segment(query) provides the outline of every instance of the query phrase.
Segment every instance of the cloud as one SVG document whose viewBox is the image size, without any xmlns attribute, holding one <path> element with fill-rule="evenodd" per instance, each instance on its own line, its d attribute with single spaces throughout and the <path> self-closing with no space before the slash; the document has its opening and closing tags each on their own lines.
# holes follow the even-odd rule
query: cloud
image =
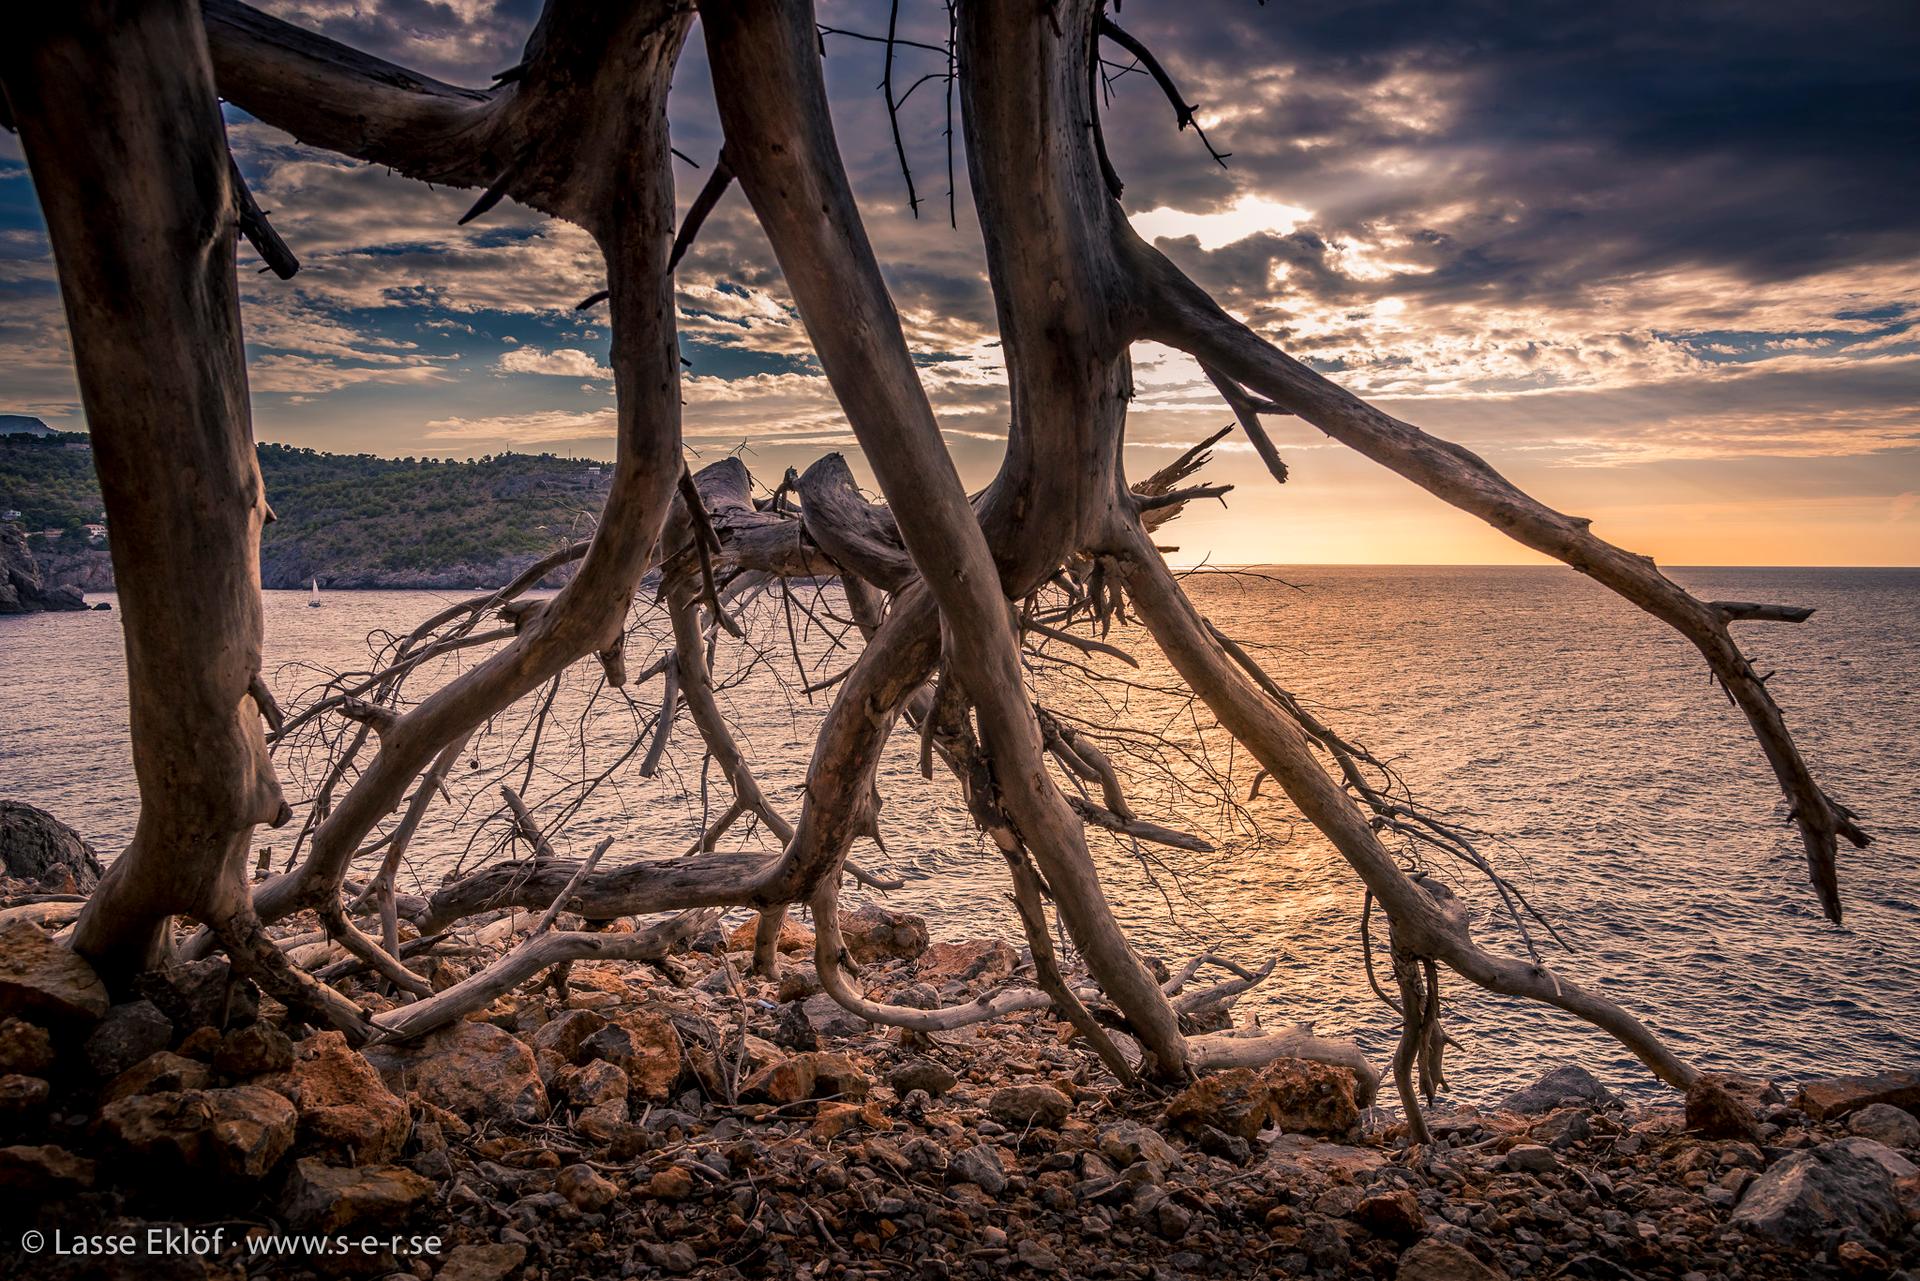
<svg viewBox="0 0 1920 1281">
<path fill-rule="evenodd" d="M 1302 0 L 1285 6 L 1129 6 L 1123 22 L 1159 53 L 1230 165 L 1214 166 L 1144 74 L 1116 76 L 1103 125 L 1133 224 L 1255 330 L 1360 393 L 1496 459 L 1590 474 L 1745 459 L 1875 459 L 1887 493 L 1920 492 L 1914 362 L 1920 355 L 1920 174 L 1908 156 L 1920 109 L 1906 82 L 1920 53 L 1920 28 L 1895 0 L 1676 7 L 1634 0 L 1603 10 L 1552 0 L 1522 15 L 1461 0 Z M 604 445 L 608 440 L 606 314 L 576 314 L 571 305 L 605 284 L 605 266 L 590 236 L 505 203 L 472 226 L 455 225 L 473 198 L 319 152 L 233 112 L 232 142 L 256 192 L 305 265 L 291 282 L 256 276 L 250 248 L 240 248 L 245 327 L 262 407 L 305 397 L 303 424 L 354 422 L 379 409 L 378 449 L 445 443 Z M 930 86 L 900 113 L 922 209 L 912 217 L 876 82 L 883 52 L 868 42 L 828 36 L 824 63 L 842 152 L 930 398 L 964 466 L 989 468 L 1009 418 L 1003 360 L 963 150 L 954 157 L 954 228 L 948 227 L 945 102 Z M 851 439 L 769 247 L 737 189 L 721 200 L 676 276 L 686 439 L 696 447 L 840 448 Z M 518 59 L 539 0 L 275 0 L 272 12 L 428 74 L 475 86 Z M 22 165 L 1 161 L 0 232 L 0 407 L 79 417 L 57 290 Z M 1224 406 L 1190 361 L 1162 348 L 1140 347 L 1129 440 L 1151 447 L 1183 445 L 1225 423 Z M 675 145 L 704 164 L 721 142 L 699 38 L 684 51 L 670 111 Z M 889 14 L 876 0 L 832 0 L 822 19 L 849 30 L 875 30 Z M 946 34 L 943 8 L 902 6 L 903 34 L 938 42 Z M 941 69 L 938 56 L 902 49 L 900 76 Z M 682 210 L 704 175 L 677 167 Z M 1295 432 L 1289 451 L 1327 450 L 1316 433 Z"/>
<path fill-rule="evenodd" d="M 248 384 L 252 392 L 308 396 L 375 384 L 394 385 L 442 382 L 449 378 L 446 372 L 430 365 L 359 366 L 295 354 L 275 353 L 253 357 L 248 363 Z"/>
<path fill-rule="evenodd" d="M 521 347 L 517 347 L 500 355 L 493 366 L 500 372 L 510 374 L 535 374 L 606 380 L 612 379 L 613 371 L 587 352 L 576 348 L 561 348 L 548 351 L 538 351 Z"/>
</svg>

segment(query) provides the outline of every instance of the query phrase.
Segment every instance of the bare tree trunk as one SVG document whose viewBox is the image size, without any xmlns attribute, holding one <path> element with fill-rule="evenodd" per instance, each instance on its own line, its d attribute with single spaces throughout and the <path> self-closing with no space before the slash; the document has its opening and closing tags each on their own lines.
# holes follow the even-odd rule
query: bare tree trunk
<svg viewBox="0 0 1920 1281">
<path fill-rule="evenodd" d="M 248 691 L 259 675 L 262 629 L 257 548 L 265 505 L 251 434 L 234 262 L 236 218 L 227 149 L 198 5 L 187 0 L 132 5 L 83 1 L 16 13 L 0 62 L 9 108 L 20 132 L 54 249 L 103 499 L 114 531 L 112 553 L 126 640 L 133 759 L 142 799 L 136 833 L 82 913 L 72 943 L 110 975 L 125 975 L 157 960 L 167 945 L 170 913 L 224 925 L 249 916 L 245 861 L 252 829 L 290 816 L 267 756 L 260 711 Z"/>
<path fill-rule="evenodd" d="M 944 622 L 943 656 L 972 698 L 1001 799 L 1052 888 L 1068 931 L 1094 975 L 1154 1056 L 1158 1073 L 1175 1076 L 1185 1073 L 1185 1051 L 1175 1015 L 1112 917 L 1085 846 L 1081 825 L 1046 773 L 1039 731 L 1026 694 L 1001 576 L 937 427 L 852 197 L 834 140 L 817 54 L 811 4 L 754 5 L 718 0 L 701 10 L 731 165 L 769 236 L 819 357 L 893 510 L 915 513 L 900 531 Z M 1021 26 L 1045 25 L 1028 13 Z"/>
</svg>

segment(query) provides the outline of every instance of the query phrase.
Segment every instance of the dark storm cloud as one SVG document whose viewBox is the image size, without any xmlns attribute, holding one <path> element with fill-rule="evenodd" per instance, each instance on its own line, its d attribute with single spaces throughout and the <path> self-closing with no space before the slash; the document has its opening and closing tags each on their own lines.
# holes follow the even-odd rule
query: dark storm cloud
<svg viewBox="0 0 1920 1281">
<path fill-rule="evenodd" d="M 1612 277 L 1684 266 L 1727 265 L 1756 282 L 1913 254 L 1920 169 L 1909 157 L 1920 115 L 1911 69 L 1920 58 L 1920 13 L 1907 3 L 1612 4 L 1306 3 L 1266 6 L 1215 0 L 1196 6 L 1135 6 L 1122 17 L 1178 74 L 1189 98 L 1228 114 L 1213 137 L 1234 154 L 1230 171 L 1213 168 L 1143 75 L 1120 78 L 1107 127 L 1128 184 L 1128 208 L 1202 208 L 1253 188 L 1306 207 L 1314 218 L 1292 234 L 1239 247 L 1231 262 L 1184 261 L 1229 292 L 1248 280 L 1256 292 L 1282 263 L 1294 288 L 1334 302 L 1409 290 L 1445 299 L 1548 299 Z M 425 71 L 474 84 L 515 59 L 537 15 L 537 0 L 492 4 L 397 0 L 347 7 L 309 0 L 270 5 L 285 17 Z M 846 162 L 867 205 L 902 206 L 905 192 L 875 92 L 879 49 L 848 37 L 829 37 L 827 67 Z M 943 215 L 947 192 L 942 85 L 923 85 L 902 118 L 927 223 Z M 701 159 L 718 147 L 697 31 L 676 76 L 675 139 Z M 945 272 L 938 265 L 895 269 L 905 292 L 990 317 L 977 271 Z M 1341 241 L 1385 234 L 1399 243 L 1394 260 L 1419 270 L 1357 280 L 1330 250 Z M 861 0 L 822 5 L 822 22 L 855 31 L 883 30 L 887 6 Z M 937 41 L 945 22 L 939 5 L 903 6 L 909 34 Z M 938 66 L 934 56 L 903 49 L 898 73 L 903 84 Z"/>
<path fill-rule="evenodd" d="M 1220 5 L 1220 20 L 1149 6 L 1124 16 L 1182 75 L 1188 98 L 1229 115 L 1212 133 L 1244 176 L 1316 215 L 1300 234 L 1267 247 L 1272 260 L 1292 263 L 1299 287 L 1336 296 L 1349 287 L 1325 261 L 1328 242 L 1392 228 L 1422 271 L 1399 284 L 1434 295 L 1542 298 L 1615 276 L 1683 267 L 1725 266 L 1758 283 L 1845 265 L 1912 257 L 1920 171 L 1911 158 L 1920 118 L 1913 68 L 1920 60 L 1920 11 L 1906 3 L 1627 4 L 1329 3 L 1308 0 L 1256 9 Z M 1243 179 L 1207 171 L 1193 141 L 1149 126 L 1167 111 L 1142 77 L 1128 77 L 1116 144 L 1136 207 L 1227 198 Z"/>
</svg>

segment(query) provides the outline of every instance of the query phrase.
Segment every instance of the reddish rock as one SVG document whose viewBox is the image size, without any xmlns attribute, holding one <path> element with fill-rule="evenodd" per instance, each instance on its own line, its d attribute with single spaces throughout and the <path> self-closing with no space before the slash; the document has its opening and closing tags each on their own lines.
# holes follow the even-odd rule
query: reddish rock
<svg viewBox="0 0 1920 1281">
<path fill-rule="evenodd" d="M 815 968 L 809 964 L 798 964 L 783 968 L 779 980 L 776 999 L 782 1004 L 800 1001 L 822 993 L 823 988 Z"/>
<path fill-rule="evenodd" d="M 504 1281 L 521 1267 L 526 1257 L 526 1247 L 517 1243 L 475 1244 L 458 1245 L 449 1255 L 436 1274 L 436 1281 Z"/>
<path fill-rule="evenodd" d="M 1404 1188 L 1389 1192 L 1377 1193 L 1363 1197 L 1356 1205 L 1351 1216 L 1354 1220 L 1376 1234 L 1402 1240 L 1409 1240 L 1421 1236 L 1426 1230 L 1425 1217 L 1413 1192 Z"/>
<path fill-rule="evenodd" d="M 243 1078 L 284 1071 L 291 1068 L 294 1056 L 293 1045 L 283 1031 L 265 1022 L 256 1022 L 227 1032 L 213 1058 L 213 1067 L 231 1077 Z"/>
<path fill-rule="evenodd" d="M 1395 1275 L 1396 1281 L 1507 1281 L 1506 1275 L 1493 1270 L 1464 1248 L 1452 1242 L 1429 1238 L 1415 1244 L 1401 1255 Z"/>
<path fill-rule="evenodd" d="M 332 1234 L 351 1228 L 391 1229 L 400 1225 L 414 1208 L 435 1195 L 435 1184 L 409 1169 L 389 1165 L 349 1168 L 330 1166 L 315 1158 L 300 1158 L 295 1162 L 280 1209 L 289 1227 L 299 1231 Z"/>
<path fill-rule="evenodd" d="M 753 1073 L 742 1087 L 740 1094 L 743 1101 L 788 1104 L 816 1098 L 841 1099 L 862 1099 L 872 1085 L 862 1068 L 849 1055 L 817 1051 L 797 1054 L 773 1062 Z"/>
<path fill-rule="evenodd" d="M 423 1152 L 443 1152 L 454 1142 L 472 1135 L 472 1127 L 455 1115 L 421 1099 L 416 1095 L 412 1095 L 406 1100 L 412 1119 L 411 1141 Z"/>
<path fill-rule="evenodd" d="M 623 1069 L 605 1060 L 596 1060 L 583 1067 L 563 1069 L 553 1080 L 554 1091 L 563 1095 L 572 1107 L 583 1109 L 608 1103 L 627 1100 L 630 1086 L 629 1077 Z"/>
<path fill-rule="evenodd" d="M 740 1090 L 741 1101 L 785 1105 L 812 1098 L 815 1090 L 814 1053 L 808 1052 L 777 1061 L 758 1070 L 749 1077 Z"/>
<path fill-rule="evenodd" d="M 861 1065 L 849 1055 L 842 1053 L 816 1052 L 809 1056 L 813 1059 L 815 1078 L 815 1097 L 860 1100 L 866 1098 L 871 1088 L 872 1082 Z"/>
<path fill-rule="evenodd" d="M 749 1079 L 758 1071 L 785 1058 L 786 1054 L 779 1046 L 749 1033 L 742 1042 L 729 1040 L 717 1052 L 698 1041 L 688 1048 L 688 1059 L 693 1072 L 709 1097 L 721 1097 L 736 1085 Z"/>
<path fill-rule="evenodd" d="M 888 1077 L 888 1083 L 895 1093 L 903 1097 L 915 1089 L 921 1090 L 934 1098 L 940 1097 L 957 1084 L 957 1076 L 945 1066 L 932 1060 L 923 1059 L 909 1062 L 895 1069 Z"/>
<path fill-rule="evenodd" d="M 0 925 L 0 1017 L 19 1016 L 42 1024 L 85 1025 L 105 1017 L 110 1004 L 105 986 L 88 963 L 37 926 L 27 922 L 17 921 Z"/>
<path fill-rule="evenodd" d="M 252 1086 L 133 1096 L 107 1105 L 96 1120 L 96 1130 L 105 1148 L 126 1165 L 116 1165 L 116 1178 L 158 1182 L 208 1176 L 231 1180 L 257 1180 L 268 1174 L 292 1146 L 298 1116 L 291 1102 L 273 1090 Z"/>
<path fill-rule="evenodd" d="M 989 1115 L 1003 1124 L 1016 1127 L 1038 1126 L 1050 1128 L 1058 1128 L 1071 1113 L 1072 1099 L 1051 1085 L 1030 1084 L 1004 1087 L 991 1094 L 988 1104 Z"/>
<path fill-rule="evenodd" d="M 188 1033 L 176 1048 L 178 1053 L 186 1057 L 209 1063 L 217 1053 L 224 1039 L 222 1031 L 210 1025 L 203 1025 Z"/>
<path fill-rule="evenodd" d="M 1713 1139 L 1736 1139 L 1752 1143 L 1759 1142 L 1758 1120 L 1752 1109 L 1719 1074 L 1702 1073 L 1687 1090 L 1685 1100 L 1687 1129 Z"/>
<path fill-rule="evenodd" d="M 997 939 L 931 944 L 917 960 L 916 975 L 921 981 L 938 987 L 950 982 L 997 981 L 1011 976 L 1018 964 L 1018 955 L 1008 943 Z"/>
<path fill-rule="evenodd" d="M 0 1194 L 9 1199 L 41 1200 L 64 1196 L 91 1188 L 95 1180 L 96 1164 L 55 1145 L 0 1147 Z"/>
<path fill-rule="evenodd" d="M 831 1139 L 862 1123 L 866 1118 L 866 1109 L 860 1104 L 828 1101 L 817 1105 L 814 1119 L 809 1128 L 809 1134 L 816 1140 Z"/>
<path fill-rule="evenodd" d="M 1126 1168 L 1143 1161 L 1164 1171 L 1184 1165 L 1183 1157 L 1157 1132 L 1136 1122 L 1123 1120 L 1112 1124 L 1100 1131 L 1097 1139 L 1100 1153 L 1117 1168 Z"/>
<path fill-rule="evenodd" d="M 677 1166 L 672 1166 L 653 1175 L 646 1186 L 647 1195 L 663 1200 L 681 1200 L 691 1195 L 694 1187 L 693 1179 L 685 1170 Z"/>
<path fill-rule="evenodd" d="M 256 1083 L 276 1091 L 293 1103 L 299 1115 L 297 1145 L 301 1154 L 317 1156 L 336 1164 L 385 1163 L 396 1159 L 409 1131 L 410 1119 L 406 1104 L 388 1089 L 381 1076 L 366 1059 L 349 1047 L 341 1033 L 329 1030 L 310 1037 L 295 1047 L 293 1064 L 286 1072 L 257 1079 Z"/>
<path fill-rule="evenodd" d="M 631 1097 L 660 1103 L 670 1098 L 684 1068 L 681 1040 L 670 1021 L 647 1010 L 623 1010 L 615 1014 L 609 1023 L 584 1041 L 580 1054 L 584 1060 L 602 1060 L 615 1064 L 628 1074 Z"/>
<path fill-rule="evenodd" d="M 1869 1075 L 1841 1076 L 1804 1082 L 1795 1105 L 1816 1120 L 1828 1120 L 1841 1117 L 1873 1103 L 1884 1103 L 1920 1114 L 1920 1071 L 1898 1071 Z"/>
<path fill-rule="evenodd" d="M 1251 1141 L 1273 1120 L 1275 1109 L 1271 1088 L 1260 1073 L 1248 1068 L 1233 1068 L 1203 1076 L 1170 1103 L 1165 1114 L 1168 1122 L 1190 1132 L 1197 1133 L 1209 1127 L 1228 1135 Z"/>
<path fill-rule="evenodd" d="M 585 1164 L 575 1164 L 562 1168 L 556 1177 L 556 1190 L 578 1209 L 592 1214 L 601 1211 L 618 1197 L 620 1188 Z"/>
<path fill-rule="evenodd" d="M 44 1079 L 20 1074 L 0 1075 L 0 1131 L 16 1131 L 27 1128 L 43 1119 L 50 1094 L 50 1083 Z"/>
<path fill-rule="evenodd" d="M 1338 1137 L 1347 1133 L 1360 1123 L 1353 1073 L 1347 1069 L 1308 1060 L 1284 1058 L 1269 1064 L 1260 1074 L 1270 1092 L 1274 1111 L 1274 1123 L 1284 1132 L 1313 1134 Z"/>
<path fill-rule="evenodd" d="M 110 1102 L 136 1095 L 205 1089 L 213 1085 L 212 1071 L 205 1063 L 171 1052 L 163 1051 L 149 1056 L 113 1079 L 104 1090 L 103 1101 Z"/>
<path fill-rule="evenodd" d="M 1896 1199 L 1902 1207 L 1909 1223 L 1920 1224 L 1920 1173 L 1914 1173 L 1895 1180 L 1894 1186 Z"/>
<path fill-rule="evenodd" d="M 813 949 L 815 940 L 812 932 L 789 918 L 783 921 L 776 949 L 781 954 L 806 953 Z M 751 951 L 754 945 L 758 921 L 757 917 L 748 919 L 728 934 L 726 940 L 726 948 L 730 951 Z"/>
<path fill-rule="evenodd" d="M 617 1137 L 629 1129 L 631 1117 L 628 1103 L 624 1097 L 583 1109 L 574 1118 L 573 1129 L 582 1136 L 596 1143 L 609 1145 Z"/>
<path fill-rule="evenodd" d="M 545 1119 L 549 1103 L 530 1048 L 509 1033 L 491 1023 L 462 1021 L 411 1042 L 373 1046 L 364 1055 L 392 1090 L 413 1090 L 429 1102 L 470 1120 L 508 1120 L 534 1124 Z"/>
<path fill-rule="evenodd" d="M 533 1031 L 529 1042 L 537 1054 L 552 1054 L 565 1064 L 575 1065 L 579 1064 L 582 1048 L 588 1039 L 607 1025 L 607 1019 L 596 1011 L 570 1008 Z"/>
<path fill-rule="evenodd" d="M 0 1074 L 22 1074 L 32 1076 L 44 1076 L 54 1065 L 55 1057 L 49 1033 L 44 1028 L 17 1018 L 0 1019 Z"/>
<path fill-rule="evenodd" d="M 847 950 L 858 963 L 865 964 L 886 959 L 916 959 L 929 949 L 929 936 L 926 921 L 918 916 L 891 910 L 874 903 L 867 903 L 853 911 L 839 913 L 838 924 Z"/>
</svg>

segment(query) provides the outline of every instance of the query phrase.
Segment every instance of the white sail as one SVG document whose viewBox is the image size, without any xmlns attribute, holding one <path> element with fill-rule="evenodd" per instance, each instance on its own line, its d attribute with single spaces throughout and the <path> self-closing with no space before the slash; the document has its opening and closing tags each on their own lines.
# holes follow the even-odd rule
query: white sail
<svg viewBox="0 0 1920 1281">
<path fill-rule="evenodd" d="M 318 608 L 321 604 L 319 591 L 316 577 L 311 580 L 310 598 L 308 603 L 310 607 Z"/>
</svg>

